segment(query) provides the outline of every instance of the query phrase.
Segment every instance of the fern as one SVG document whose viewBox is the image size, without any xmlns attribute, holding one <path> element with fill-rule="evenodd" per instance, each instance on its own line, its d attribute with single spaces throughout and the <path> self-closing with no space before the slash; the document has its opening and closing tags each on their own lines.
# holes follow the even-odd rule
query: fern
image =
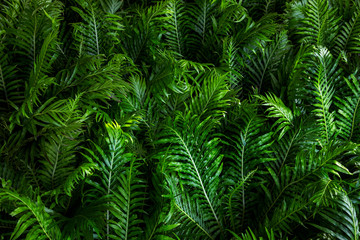
<svg viewBox="0 0 360 240">
<path fill-rule="evenodd" d="M 338 36 L 337 37 L 335 41 L 335 48 L 334 48 L 337 53 L 338 54 L 342 54 L 343 58 L 344 56 L 346 61 L 347 60 L 347 56 L 348 54 L 352 54 L 359 53 L 360 47 L 360 39 L 357 37 L 360 32 L 359 21 L 360 21 L 358 12 L 354 10 L 353 16 L 350 20 L 349 22 L 345 22 L 342 27 Z"/>
<path fill-rule="evenodd" d="M 15 66 L 9 65 L 9 61 L 8 56 L 5 52 L 4 46 L 2 48 L 0 42 L 0 54 L 1 58 L 0 63 L 0 89 L 1 93 L 0 98 L 0 105 L 1 103 L 0 112 L 6 112 L 9 110 L 15 108 L 16 110 L 23 100 L 23 97 L 20 95 L 23 95 L 21 83 L 21 80 L 15 78 L 17 72 Z"/>
<path fill-rule="evenodd" d="M 9 215 L 19 218 L 16 226 L 11 236 L 11 239 L 17 239 L 23 235 L 26 230 L 26 237 L 31 238 L 35 237 L 39 239 L 59 239 L 61 235 L 60 231 L 55 222 L 53 217 L 47 212 L 52 211 L 48 209 L 47 211 L 39 196 L 36 201 L 34 201 L 27 197 L 19 194 L 15 191 L 10 190 L 8 184 L 10 183 L 5 183 L 5 181 L 2 181 L 2 187 L 0 190 L 0 202 L 9 201 L 13 202 L 16 207 Z"/>
<path fill-rule="evenodd" d="M 139 219 L 139 215 L 144 213 L 142 209 L 144 207 L 143 203 L 145 199 L 145 194 L 141 189 L 145 189 L 146 185 L 142 179 L 138 178 L 139 173 L 137 169 L 136 163 L 132 161 L 127 171 L 119 177 L 119 184 L 118 189 L 114 191 L 114 199 L 113 210 L 110 212 L 118 219 L 114 220 L 110 220 L 110 225 L 113 229 L 115 233 L 114 235 L 109 235 L 114 239 L 133 239 L 143 235 L 143 231 L 139 225 L 143 222 Z"/>
<path fill-rule="evenodd" d="M 98 55 L 103 52 L 102 46 L 103 38 L 103 31 L 102 27 L 103 23 L 103 19 L 100 16 L 99 10 L 97 10 L 95 5 L 90 2 L 82 1 L 78 1 L 81 8 L 75 7 L 71 8 L 77 13 L 78 13 L 83 20 L 83 22 L 79 23 L 73 25 L 75 30 L 74 34 L 74 38 L 77 40 L 78 44 L 79 55 L 85 54 L 90 55 Z"/>
<path fill-rule="evenodd" d="M 191 105 L 189 107 L 189 111 L 193 112 L 193 113 L 205 118 L 209 116 L 219 117 L 223 115 L 224 111 L 229 104 L 230 97 L 229 95 L 230 91 L 227 88 L 227 82 L 226 76 L 220 76 L 213 72 L 210 76 L 204 78 L 202 82 L 202 86 L 199 90 L 199 92 L 196 96 L 198 97 L 192 99 Z"/>
<path fill-rule="evenodd" d="M 261 49 L 259 53 L 259 57 L 254 59 L 247 67 L 248 73 L 253 81 L 250 84 L 259 88 L 259 92 L 265 83 L 266 86 L 266 81 L 269 81 L 271 75 L 276 68 L 280 62 L 282 55 L 287 51 L 288 45 L 287 46 L 288 41 L 287 36 L 285 32 L 281 32 L 276 39 L 271 45 Z"/>
<path fill-rule="evenodd" d="M 335 145 L 331 143 L 320 151 L 317 153 L 314 147 L 308 155 L 302 151 L 296 156 L 294 168 L 287 165 L 281 169 L 279 176 L 270 166 L 268 169 L 270 175 L 273 180 L 275 187 L 271 189 L 262 186 L 269 201 L 269 204 L 266 208 L 265 216 L 268 216 L 270 212 L 273 212 L 272 217 L 273 224 L 269 226 L 274 226 L 274 224 L 282 230 L 288 232 L 292 231 L 290 223 L 294 225 L 294 221 L 300 223 L 308 216 L 306 211 L 313 200 L 317 199 L 317 193 L 312 192 L 308 194 L 310 190 L 302 188 L 305 183 L 311 183 L 316 181 L 325 174 L 333 174 L 337 176 L 341 174 L 350 174 L 349 170 L 340 163 L 338 159 L 344 152 L 348 151 L 351 147 L 346 145 L 345 146 Z M 297 198 L 291 197 L 291 192 L 300 192 L 304 194 Z"/>
<path fill-rule="evenodd" d="M 251 188 L 255 186 L 248 186 L 246 179 L 259 167 L 263 164 L 272 160 L 269 156 L 271 143 L 271 133 L 262 133 L 260 129 L 265 127 L 264 120 L 257 116 L 255 111 L 247 110 L 247 105 L 244 105 L 244 111 L 241 116 L 241 121 L 233 122 L 229 127 L 229 131 L 228 136 L 224 136 L 225 144 L 229 146 L 228 154 L 225 155 L 232 161 L 228 163 L 229 167 L 226 173 L 225 183 L 231 187 L 229 194 L 234 199 L 229 204 L 229 218 L 230 216 L 233 231 L 238 232 L 237 228 L 244 229 L 244 227 L 249 220 L 247 218 L 255 204 L 253 198 Z"/>
<path fill-rule="evenodd" d="M 359 239 L 359 145 L 359 46 L 359 3 L 352 0 L 268 0 L 264 1 L 208 0 L 125 1 L 121 0 L 5 0 L 0 2 L 0 180 L 0 223 L 1 239 L 215 239 Z"/>
<path fill-rule="evenodd" d="M 41 0 L 42 1 L 30 1 L 22 3 L 18 3 L 14 4 L 13 8 L 17 8 L 21 11 L 18 12 L 19 18 L 18 28 L 10 28 L 8 31 L 11 36 L 9 44 L 14 45 L 16 52 L 23 57 L 17 61 L 24 68 L 22 72 L 27 76 L 31 71 L 33 69 L 41 70 L 44 64 L 43 63 L 46 58 L 48 63 L 52 56 L 44 54 L 44 50 L 46 51 L 49 44 L 49 39 L 54 40 L 54 37 L 56 37 L 61 18 L 62 6 L 61 2 L 55 1 L 50 2 Z M 46 49 L 43 49 L 45 45 Z"/>
<path fill-rule="evenodd" d="M 299 34 L 304 35 L 303 40 L 309 41 L 309 42 L 318 46 L 323 46 L 330 47 L 333 43 L 333 42 L 338 30 L 338 24 L 341 18 L 336 15 L 336 9 L 331 8 L 327 0 L 309 0 L 306 5 L 305 17 L 303 20 L 303 25 L 305 26 L 299 28 L 300 31 Z"/>
<path fill-rule="evenodd" d="M 112 14 L 116 14 L 118 11 L 123 5 L 123 1 L 119 0 L 101 0 L 100 2 L 102 7 L 105 13 L 106 12 Z"/>
<path fill-rule="evenodd" d="M 342 99 L 343 98 L 336 97 L 337 101 L 335 103 L 339 108 L 337 116 L 338 120 L 337 123 L 341 131 L 340 131 L 339 135 L 343 138 L 348 140 L 352 139 L 357 129 L 358 121 L 359 117 L 358 116 L 358 112 L 360 97 L 360 88 L 359 83 L 357 79 L 354 75 L 351 75 L 349 79 L 348 78 L 344 78 L 348 86 L 353 94 L 352 96 L 348 96 Z"/>
<path fill-rule="evenodd" d="M 108 209 L 106 212 L 106 234 L 108 238 L 117 239 L 130 239 L 142 233 L 138 225 L 141 221 L 136 217 L 136 212 L 141 213 L 140 206 L 142 205 L 144 193 L 140 190 L 146 187 L 137 176 L 138 174 L 137 167 L 132 159 L 132 154 L 128 153 L 124 153 L 125 149 L 125 145 L 129 140 L 127 136 L 121 129 L 120 125 L 115 122 L 106 125 L 107 135 L 106 139 L 109 149 L 106 153 L 98 145 L 94 145 L 102 158 L 97 157 L 95 153 L 89 149 L 86 149 L 92 157 L 85 155 L 88 160 L 97 164 L 99 171 L 93 176 L 97 176 L 99 182 L 88 182 L 92 185 L 103 195 L 109 196 Z M 131 163 L 128 171 L 126 168 L 127 163 Z M 93 162 L 92 158 L 96 159 Z"/>
<path fill-rule="evenodd" d="M 236 46 L 235 42 L 233 38 L 229 39 L 227 39 L 224 42 L 223 58 L 222 59 L 226 67 L 226 71 L 229 71 L 229 80 L 233 88 L 240 85 L 243 77 L 242 74 L 241 69 L 243 66 L 242 60 L 240 57 L 239 50 Z"/>
<path fill-rule="evenodd" d="M 334 200 L 334 204 L 339 208 L 337 209 L 329 208 L 319 213 L 320 217 L 324 220 L 324 225 L 314 224 L 310 224 L 338 239 L 344 240 L 347 239 L 355 239 L 353 240 L 359 239 L 360 234 L 358 218 L 358 214 L 353 204 L 349 198 L 346 194 L 341 194 L 336 198 Z M 339 219 L 343 219 L 340 222 Z"/>
<path fill-rule="evenodd" d="M 314 104 L 315 109 L 313 110 L 318 118 L 318 122 L 321 128 L 322 136 L 326 143 L 332 140 L 334 136 L 336 128 L 335 121 L 335 115 L 333 111 L 332 113 L 330 108 L 332 103 L 332 98 L 334 94 L 334 85 L 339 75 L 339 71 L 336 69 L 337 61 L 334 61 L 329 51 L 325 48 L 320 48 L 315 54 L 316 60 L 317 61 L 313 63 L 316 67 L 314 72 L 312 73 L 314 78 L 313 83 L 315 88 L 314 93 L 317 103 Z"/>
<path fill-rule="evenodd" d="M 168 2 L 167 7 L 167 14 L 169 19 L 167 26 L 167 40 L 169 44 L 169 48 L 175 52 L 181 57 L 186 55 L 186 48 L 187 50 L 186 41 L 189 33 L 189 16 L 186 15 L 185 6 L 184 2 L 181 0 L 173 0 Z"/>
<path fill-rule="evenodd" d="M 281 99 L 280 99 L 274 95 L 270 94 L 268 94 L 264 96 L 259 96 L 260 99 L 264 101 L 264 105 L 270 107 L 266 110 L 269 112 L 268 117 L 278 118 L 278 119 L 273 125 L 274 128 L 277 125 L 275 132 L 276 133 L 280 131 L 279 138 L 280 140 L 284 134 L 293 126 L 294 117 L 292 111 L 284 105 L 284 104 Z"/>
<path fill-rule="evenodd" d="M 205 231 L 208 236 L 214 238 L 220 234 L 223 230 L 220 215 L 220 193 L 217 194 L 219 182 L 218 177 L 222 171 L 221 162 L 222 157 L 219 152 L 219 140 L 215 138 L 211 138 L 210 132 L 213 127 L 212 121 L 208 118 L 201 122 L 198 117 L 187 115 L 184 116 L 178 115 L 173 123 L 166 128 L 157 144 L 172 144 L 168 150 L 164 150 L 163 154 L 167 154 L 172 160 L 170 166 L 174 168 L 178 173 L 182 183 L 186 186 L 196 202 L 198 210 L 201 214 L 203 220 L 208 227 L 209 231 Z M 185 215 L 191 215 L 191 209 L 185 208 L 188 200 L 186 196 L 180 196 L 179 201 L 185 204 L 184 209 L 180 204 L 179 210 L 184 212 Z M 196 223 L 197 226 L 201 226 L 203 223 Z M 177 195 L 175 192 L 171 194 Z M 189 129 L 191 134 L 189 135 Z"/>
<path fill-rule="evenodd" d="M 83 163 L 68 175 L 64 184 L 63 183 L 65 193 L 69 196 L 71 196 L 71 194 L 75 187 L 75 184 L 79 183 L 79 181 L 83 180 L 88 177 L 92 175 L 96 169 L 97 169 L 95 164 L 91 163 Z"/>
<path fill-rule="evenodd" d="M 245 231 L 247 232 L 241 234 L 241 236 L 240 236 L 233 232 L 231 232 L 235 239 L 240 240 L 262 240 L 265 238 L 261 237 L 257 237 L 251 229 L 249 229 Z M 273 231 L 274 230 L 268 231 L 266 228 L 267 239 L 269 240 L 273 240 L 275 239 L 275 235 Z"/>
</svg>

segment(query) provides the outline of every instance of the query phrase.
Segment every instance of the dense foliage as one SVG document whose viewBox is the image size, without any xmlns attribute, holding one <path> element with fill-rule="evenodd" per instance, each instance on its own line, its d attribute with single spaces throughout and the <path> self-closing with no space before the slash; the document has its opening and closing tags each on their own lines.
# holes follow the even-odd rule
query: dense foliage
<svg viewBox="0 0 360 240">
<path fill-rule="evenodd" d="M 149 0 L 1 0 L 0 8 L 0 239 L 241 239 L 245 240 L 268 239 L 326 239 L 359 240 L 360 167 L 360 75 L 360 5 L 358 0 L 167 0 L 163 1 Z"/>
</svg>

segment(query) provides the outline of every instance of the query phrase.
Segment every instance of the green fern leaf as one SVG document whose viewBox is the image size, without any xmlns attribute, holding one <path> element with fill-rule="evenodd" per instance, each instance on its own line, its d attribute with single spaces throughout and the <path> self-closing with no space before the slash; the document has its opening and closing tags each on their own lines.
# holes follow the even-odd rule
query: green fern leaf
<svg viewBox="0 0 360 240">
<path fill-rule="evenodd" d="M 327 0 L 308 0 L 305 9 L 305 18 L 303 19 L 303 23 L 304 27 L 300 27 L 299 30 L 300 30 L 299 34 L 304 35 L 303 40 L 309 41 L 309 42 L 318 46 L 323 46 L 330 47 L 333 41 L 336 36 L 338 29 L 338 24 L 341 18 L 336 16 L 336 9 L 332 8 Z"/>
<path fill-rule="evenodd" d="M 276 131 L 275 129 L 275 134 L 280 131 L 281 131 L 278 138 L 281 139 L 285 134 L 293 125 L 294 117 L 292 111 L 287 107 L 285 105 L 280 98 L 273 94 L 270 93 L 264 96 L 259 96 L 259 97 L 262 101 L 263 99 L 264 105 L 270 107 L 265 111 L 268 111 L 268 117 L 277 118 L 279 119 L 273 124 L 273 128 L 277 126 Z"/>
<path fill-rule="evenodd" d="M 329 51 L 325 48 L 319 48 L 315 54 L 316 60 L 314 63 L 315 69 L 312 73 L 313 74 L 314 94 L 317 102 L 314 105 L 315 109 L 313 110 L 318 119 L 318 122 L 321 128 L 323 140 L 328 143 L 332 140 L 335 134 L 336 129 L 335 120 L 335 113 L 330 111 L 333 96 L 335 91 L 334 86 L 335 83 L 338 78 L 340 73 L 337 69 L 337 61 L 334 61 Z"/>
<path fill-rule="evenodd" d="M 329 234 L 337 239 L 342 240 L 357 240 L 360 236 L 360 232 L 358 218 L 358 214 L 354 205 L 349 197 L 345 194 L 340 194 L 334 201 L 335 208 L 326 208 L 322 211 L 319 214 L 321 218 L 321 224 L 311 224 L 322 231 Z"/>
<path fill-rule="evenodd" d="M 9 186 L 4 185 L 4 180 L 3 185 L 0 191 L 0 202 L 9 201 L 13 202 L 16 206 L 14 210 L 10 213 L 11 216 L 19 218 L 16 226 L 11 236 L 11 239 L 19 239 L 26 231 L 26 238 L 28 239 L 36 237 L 38 239 L 61 239 L 61 233 L 53 217 L 48 213 L 53 211 L 49 209 L 46 209 L 39 196 L 35 202 L 29 198 L 21 195 L 16 192 L 9 189 Z"/>
<path fill-rule="evenodd" d="M 344 78 L 348 86 L 353 94 L 352 96 L 347 96 L 343 98 L 336 97 L 335 105 L 339 107 L 337 118 L 338 119 L 337 123 L 340 129 L 340 135 L 343 139 L 350 140 L 354 137 L 358 129 L 359 120 L 360 94 L 360 87 L 359 83 L 357 79 L 354 75 L 351 75 L 349 79 L 348 78 Z"/>
<path fill-rule="evenodd" d="M 335 47 L 334 49 L 338 55 L 339 54 L 344 53 L 345 55 L 352 54 L 360 53 L 360 38 L 358 37 L 360 33 L 360 17 L 358 11 L 354 11 L 353 16 L 349 21 L 344 23 L 335 41 Z"/>
<path fill-rule="evenodd" d="M 204 231 L 213 239 L 223 231 L 220 215 L 220 194 L 216 191 L 219 191 L 219 181 L 218 177 L 222 170 L 222 157 L 219 151 L 219 139 L 211 138 L 210 133 L 213 127 L 213 122 L 210 118 L 200 121 L 199 117 L 187 115 L 185 116 L 178 115 L 173 124 L 169 124 L 162 135 L 158 143 L 172 145 L 168 148 L 158 154 L 167 154 L 172 161 L 170 165 L 174 171 L 178 172 L 180 180 L 187 188 L 193 197 L 192 201 L 196 201 L 199 207 L 196 211 L 200 212 L 201 219 L 208 227 L 209 231 Z M 180 204 L 178 209 L 184 211 L 183 214 L 191 216 L 192 213 L 188 212 L 187 205 L 187 196 L 179 196 L 179 201 L 186 205 L 182 207 Z M 204 224 L 195 222 L 198 227 Z M 175 196 L 177 193 L 171 193 Z"/>
</svg>

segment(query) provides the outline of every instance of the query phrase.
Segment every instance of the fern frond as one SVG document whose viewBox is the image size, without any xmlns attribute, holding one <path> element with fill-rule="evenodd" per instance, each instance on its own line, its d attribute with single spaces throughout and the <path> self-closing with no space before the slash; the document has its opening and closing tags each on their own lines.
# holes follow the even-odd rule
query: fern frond
<svg viewBox="0 0 360 240">
<path fill-rule="evenodd" d="M 100 0 L 100 3 L 105 13 L 106 12 L 115 15 L 118 11 L 123 5 L 123 1 L 121 0 Z"/>
<path fill-rule="evenodd" d="M 292 111 L 287 107 L 285 105 L 280 98 L 279 98 L 274 94 L 269 93 L 264 96 L 258 96 L 264 103 L 264 105 L 270 107 L 266 110 L 268 113 L 268 117 L 274 118 L 278 118 L 276 122 L 273 124 L 272 128 L 277 127 L 275 131 L 275 134 L 281 131 L 279 135 L 278 139 L 281 139 L 290 128 L 294 125 L 293 120 L 294 122 L 294 117 Z"/>
<path fill-rule="evenodd" d="M 320 178 L 317 182 L 311 183 L 307 186 L 312 195 L 310 199 L 310 201 L 311 201 L 316 204 L 316 208 L 325 207 L 334 207 L 334 205 L 333 200 L 337 198 L 337 195 L 345 193 L 344 192 L 339 183 L 336 179 L 332 179 L 327 175 L 323 173 L 320 173 Z M 316 211 L 315 210 L 313 215 L 314 215 L 318 212 Z"/>
<path fill-rule="evenodd" d="M 6 183 L 5 184 L 3 180 L 2 187 L 0 190 L 0 202 L 9 201 L 13 202 L 16 208 L 9 214 L 12 216 L 18 218 L 17 224 L 11 236 L 11 239 L 18 239 L 26 233 L 26 238 L 49 239 L 57 239 L 61 237 L 61 233 L 53 217 L 48 213 L 53 211 L 47 208 L 46 209 L 39 196 L 35 202 L 29 198 L 25 196 L 20 195 L 15 191 L 10 190 Z"/>
<path fill-rule="evenodd" d="M 253 231 L 249 228 L 249 229 L 244 232 L 246 233 L 242 233 L 241 236 L 240 236 L 235 233 L 231 231 L 230 232 L 234 237 L 237 240 L 264 240 L 264 237 L 260 237 L 255 235 Z M 266 228 L 265 231 L 266 229 L 267 238 L 265 239 L 270 240 L 276 240 L 275 235 L 272 229 L 269 232 Z"/>
<path fill-rule="evenodd" d="M 153 5 L 146 8 L 139 7 L 130 12 L 132 12 L 135 15 L 124 19 L 124 23 L 125 29 L 122 40 L 123 46 L 122 46 L 126 54 L 137 64 L 143 61 L 148 61 L 147 57 L 151 52 L 155 56 L 157 50 L 151 47 L 153 45 L 163 45 L 159 41 L 159 34 L 163 32 L 164 23 L 167 19 L 166 14 L 166 6 L 164 1 L 159 1 Z"/>
<path fill-rule="evenodd" d="M 223 46 L 223 55 L 222 60 L 224 64 L 227 69 L 227 71 L 230 71 L 229 75 L 229 79 L 232 88 L 241 84 L 241 79 L 243 78 L 241 68 L 242 68 L 244 64 L 242 58 L 240 57 L 239 50 L 236 46 L 235 40 L 232 38 L 228 38 L 224 41 Z"/>
<path fill-rule="evenodd" d="M 137 226 L 139 220 L 135 217 L 130 215 L 135 214 L 135 210 L 143 200 L 143 194 L 139 188 L 143 188 L 143 184 L 136 176 L 136 172 L 131 172 L 136 170 L 132 160 L 133 154 L 129 153 L 125 153 L 125 145 L 132 138 L 123 132 L 120 125 L 116 122 L 106 124 L 107 134 L 105 138 L 108 149 L 104 150 L 99 146 L 93 143 L 100 157 L 90 149 L 86 149 L 89 155 L 84 155 L 89 161 L 95 163 L 99 170 L 93 176 L 95 181 L 88 181 L 94 187 L 93 191 L 109 197 L 107 204 L 108 208 L 106 211 L 106 235 L 117 239 L 115 233 L 120 235 L 122 239 L 129 237 L 130 224 L 134 230 L 133 234 L 138 235 L 140 232 Z M 126 167 L 129 162 L 131 167 L 126 171 Z M 118 219 L 114 221 L 114 217 Z M 137 184 L 133 183 L 137 181 Z"/>
<path fill-rule="evenodd" d="M 80 0 L 82 1 L 78 1 L 81 7 L 82 8 L 76 7 L 71 7 L 75 12 L 79 14 L 83 21 L 83 22 L 73 24 L 74 28 L 74 38 L 77 42 L 77 47 L 80 56 L 84 54 L 89 55 L 98 55 L 104 52 L 102 48 L 102 44 L 104 40 L 104 35 L 103 24 L 104 20 L 101 16 L 100 12 L 93 3 Z"/>
<path fill-rule="evenodd" d="M 97 168 L 95 164 L 91 163 L 83 163 L 69 174 L 66 179 L 65 183 L 63 185 L 64 190 L 67 195 L 70 196 L 75 187 L 75 186 L 79 181 L 83 180 L 88 177 L 92 175 Z"/>
<path fill-rule="evenodd" d="M 330 111 L 332 110 L 330 108 L 332 103 L 332 99 L 335 91 L 334 86 L 340 74 L 339 70 L 337 70 L 337 61 L 334 60 L 329 51 L 325 48 L 320 47 L 315 54 L 316 59 L 314 63 L 315 69 L 312 73 L 314 88 L 315 86 L 314 93 L 317 102 L 314 105 L 315 109 L 313 111 L 318 118 L 318 122 L 321 128 L 323 140 L 328 144 L 333 138 L 336 130 L 335 119 L 335 113 Z"/>
<path fill-rule="evenodd" d="M 113 239 L 131 239 L 138 238 L 143 235 L 143 230 L 139 225 L 143 223 L 138 216 L 145 213 L 143 209 L 144 205 L 145 197 L 146 196 L 144 190 L 146 186 L 144 180 L 138 177 L 140 173 L 139 173 L 137 169 L 136 162 L 133 160 L 130 164 L 129 168 L 119 177 L 119 185 L 117 190 L 113 191 L 114 197 L 114 201 L 112 205 L 113 209 L 112 208 L 111 213 L 117 218 L 110 220 L 110 227 L 114 230 L 114 234 L 109 235 Z"/>
<path fill-rule="evenodd" d="M 321 221 L 320 223 L 316 224 L 311 223 L 310 225 L 314 226 L 324 232 L 329 234 L 335 238 L 341 240 L 352 240 L 359 239 L 360 233 L 358 218 L 358 213 L 354 205 L 349 197 L 344 193 L 337 196 L 337 198 L 333 199 L 335 208 L 326 208 L 319 213 Z"/>
<path fill-rule="evenodd" d="M 106 125 L 107 136 L 105 136 L 106 143 L 108 144 L 108 149 L 104 150 L 97 144 L 93 143 L 97 153 L 88 148 L 84 149 L 89 153 L 87 155 L 83 154 L 90 162 L 95 163 L 100 171 L 93 175 L 99 177 L 99 184 L 96 184 L 95 188 L 103 194 L 110 194 L 116 188 L 118 179 L 117 180 L 117 176 L 124 170 L 123 167 L 130 161 L 129 157 L 132 155 L 130 153 L 124 154 L 125 150 L 125 145 L 128 140 L 125 134 L 117 123 L 115 122 Z M 99 158 L 98 153 L 100 156 Z"/>
<path fill-rule="evenodd" d="M 34 67 L 30 73 L 30 75 L 28 83 L 25 83 L 25 98 L 20 109 L 19 114 L 20 114 L 28 118 L 28 114 L 32 114 L 34 107 L 39 105 L 40 101 L 39 97 L 41 96 L 54 81 L 54 78 L 47 75 L 54 60 L 56 58 L 54 53 L 55 45 L 55 40 L 57 36 L 57 32 L 53 31 L 45 38 L 39 54 L 35 56 Z"/>
<path fill-rule="evenodd" d="M 210 73 L 210 75 L 204 77 L 201 83 L 203 85 L 198 89 L 198 93 L 193 97 L 191 103 L 189 107 L 189 111 L 202 117 L 203 118 L 210 116 L 215 117 L 219 117 L 224 114 L 226 109 L 229 105 L 230 98 L 228 97 L 229 91 L 227 81 L 227 75 L 219 75 L 215 73 Z"/>
<path fill-rule="evenodd" d="M 354 11 L 352 18 L 348 22 L 344 22 L 344 23 L 335 41 L 335 45 L 334 49 L 338 55 L 342 54 L 344 56 L 346 61 L 347 61 L 347 55 L 352 54 L 360 53 L 360 38 L 358 37 L 360 33 L 360 15 L 358 11 Z"/>
<path fill-rule="evenodd" d="M 253 51 L 259 49 L 263 49 L 264 42 L 269 42 L 271 36 L 273 36 L 276 31 L 276 24 L 274 23 L 276 14 L 267 14 L 257 21 L 254 21 L 251 17 L 246 14 L 246 18 L 244 19 L 244 23 L 235 28 L 234 33 L 234 40 L 238 45 L 240 51 L 242 55 L 246 58 L 251 60 Z"/>
<path fill-rule="evenodd" d="M 288 41 L 286 32 L 281 32 L 276 38 L 274 42 L 264 48 L 261 48 L 261 51 L 258 53 L 259 55 L 251 60 L 251 64 L 247 66 L 248 73 L 251 79 L 249 82 L 252 86 L 256 86 L 260 93 L 264 83 L 267 87 L 269 84 L 271 79 L 271 75 L 273 74 L 277 67 L 280 63 L 281 57 L 285 54 L 288 49 Z"/>
<path fill-rule="evenodd" d="M 337 123 L 340 129 L 339 135 L 343 138 L 351 141 L 358 129 L 359 120 L 360 96 L 360 83 L 354 75 L 351 75 L 350 78 L 344 78 L 353 95 L 349 96 L 345 96 L 342 98 L 336 97 L 335 105 L 339 107 L 338 114 L 336 115 L 338 120 Z"/>
<path fill-rule="evenodd" d="M 206 37 L 210 30 L 212 25 L 212 18 L 216 10 L 215 5 L 216 7 L 216 3 L 213 2 L 215 1 L 207 0 L 196 0 L 194 5 L 191 9 L 191 14 L 193 18 L 193 27 L 195 31 L 198 35 L 200 41 L 204 42 Z"/>
<path fill-rule="evenodd" d="M 208 235 L 214 238 L 220 234 L 223 230 L 220 212 L 220 206 L 219 181 L 218 177 L 222 170 L 222 158 L 219 147 L 219 139 L 212 138 L 210 133 L 215 124 L 209 117 L 202 121 L 196 115 L 192 116 L 190 113 L 184 116 L 178 115 L 175 119 L 173 124 L 169 123 L 157 144 L 164 144 L 168 145 L 160 154 L 167 154 L 171 160 L 170 167 L 178 173 L 182 183 L 193 197 L 192 201 L 196 201 L 198 208 L 196 211 L 200 212 L 201 220 L 208 226 L 210 231 L 206 231 Z M 178 196 L 180 202 L 187 202 L 186 196 Z M 193 214 L 187 211 L 190 209 L 184 209 L 180 205 L 179 209 L 183 209 L 186 216 Z M 171 193 L 176 197 L 177 193 Z M 199 225 L 204 225 L 201 223 L 195 223 Z"/>
<path fill-rule="evenodd" d="M 7 30 L 13 37 L 8 39 L 10 40 L 9 44 L 14 45 L 16 53 L 20 54 L 21 58 L 17 60 L 18 64 L 23 67 L 22 71 L 27 77 L 32 69 L 42 69 L 44 56 L 39 56 L 41 51 L 44 51 L 44 46 L 49 44 L 45 43 L 50 39 L 53 40 L 57 35 L 60 23 L 63 4 L 59 1 L 47 1 L 41 0 L 39 1 L 22 1 L 21 3 L 13 4 L 18 8 L 19 14 L 19 21 L 16 28 Z M 51 59 L 52 55 L 46 54 L 46 58 Z"/>
<path fill-rule="evenodd" d="M 41 162 L 42 168 L 39 172 L 41 180 L 47 190 L 54 189 L 63 184 L 65 180 L 74 169 L 75 159 L 75 152 L 74 150 L 78 143 L 77 141 L 73 141 L 65 137 L 66 136 L 53 136 L 46 141 L 43 141 L 43 147 L 44 151 L 43 155 L 43 159 Z"/>
<path fill-rule="evenodd" d="M 330 47 L 333 43 L 333 41 L 337 34 L 338 28 L 338 24 L 341 18 L 336 15 L 336 9 L 332 8 L 327 0 L 309 0 L 306 4 L 305 17 L 303 20 L 304 27 L 300 27 L 299 30 L 300 30 L 299 34 L 304 35 L 303 40 L 305 40 L 312 44 L 316 44 L 318 46 L 323 46 Z"/>
<path fill-rule="evenodd" d="M 325 174 L 333 174 L 340 177 L 340 174 L 350 174 L 349 170 L 341 164 L 338 160 L 343 153 L 348 151 L 352 147 L 349 145 L 337 145 L 332 142 L 322 148 L 318 153 L 314 146 L 309 153 L 301 152 L 298 153 L 295 160 L 295 166 L 293 167 L 286 165 L 282 168 L 280 174 L 277 174 L 271 167 L 267 167 L 274 184 L 273 188 L 269 189 L 262 185 L 270 204 L 266 206 L 266 216 L 275 209 L 274 215 L 283 214 L 287 215 L 288 213 L 282 211 L 280 206 L 287 203 L 290 203 L 294 197 L 292 193 L 297 192 L 306 192 L 303 186 L 306 183 L 311 183 L 316 181 Z M 304 216 L 303 213 L 306 209 L 305 207 L 309 204 L 310 198 L 307 200 L 299 197 L 298 201 L 299 205 L 293 205 L 297 210 L 294 212 L 295 216 Z M 284 218 L 284 230 L 291 230 L 285 226 L 292 221 L 292 218 Z M 289 217 L 293 216 L 290 210 Z M 300 218 L 296 217 L 297 221 Z"/>
<path fill-rule="evenodd" d="M 178 224 L 178 226 L 175 230 L 176 235 L 179 236 L 179 235 L 186 239 L 215 239 L 211 234 L 211 228 L 202 215 L 201 210 L 201 201 L 196 198 L 191 198 L 188 193 L 184 192 L 183 186 L 175 175 L 171 175 L 166 178 L 168 188 L 170 195 L 172 201 L 171 208 L 167 216 L 171 222 Z"/>
<path fill-rule="evenodd" d="M 187 12 L 185 9 L 185 3 L 181 0 L 170 0 L 167 5 L 167 10 L 166 12 L 168 17 L 166 38 L 170 49 L 175 52 L 180 56 L 178 57 L 186 56 L 187 46 L 187 40 L 189 33 L 190 28 L 189 25 L 189 16 L 187 16 Z"/>
<path fill-rule="evenodd" d="M 17 71 L 15 66 L 11 66 L 9 63 L 8 54 L 5 54 L 5 48 L 0 44 L 0 112 L 10 112 L 9 110 L 14 108 L 18 110 L 18 106 L 22 103 L 23 99 L 23 87 L 20 79 L 16 79 L 16 75 Z M 1 38 L 1 33 L 0 36 Z"/>
<path fill-rule="evenodd" d="M 241 232 L 250 220 L 246 217 L 249 216 L 255 205 L 251 190 L 253 186 L 247 186 L 246 179 L 248 175 L 255 171 L 259 167 L 265 163 L 274 160 L 270 158 L 271 137 L 271 133 L 264 133 L 261 129 L 265 128 L 265 120 L 256 115 L 255 106 L 244 104 L 242 110 L 243 110 L 239 120 L 229 123 L 228 132 L 225 132 L 224 137 L 224 144 L 228 145 L 228 152 L 225 156 L 230 160 L 228 163 L 229 168 L 226 170 L 225 175 L 224 184 L 230 187 L 230 189 L 238 189 L 233 193 L 231 192 L 228 194 L 233 195 L 233 202 L 229 203 L 234 205 L 230 217 L 232 224 L 232 228 L 236 233 Z M 255 108 L 250 110 L 249 107 Z"/>
</svg>

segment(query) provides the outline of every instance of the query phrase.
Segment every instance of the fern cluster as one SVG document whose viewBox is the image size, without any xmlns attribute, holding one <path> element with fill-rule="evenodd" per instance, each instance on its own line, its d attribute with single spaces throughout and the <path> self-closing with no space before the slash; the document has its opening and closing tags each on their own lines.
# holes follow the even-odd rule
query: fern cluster
<svg viewBox="0 0 360 240">
<path fill-rule="evenodd" d="M 360 240 L 360 170 L 359 166 L 360 122 L 360 4 L 354 0 L 188 0 L 3 0 L 0 6 L 0 239 L 148 239 L 238 239 L 245 240 L 270 239 L 329 239 Z"/>
</svg>

